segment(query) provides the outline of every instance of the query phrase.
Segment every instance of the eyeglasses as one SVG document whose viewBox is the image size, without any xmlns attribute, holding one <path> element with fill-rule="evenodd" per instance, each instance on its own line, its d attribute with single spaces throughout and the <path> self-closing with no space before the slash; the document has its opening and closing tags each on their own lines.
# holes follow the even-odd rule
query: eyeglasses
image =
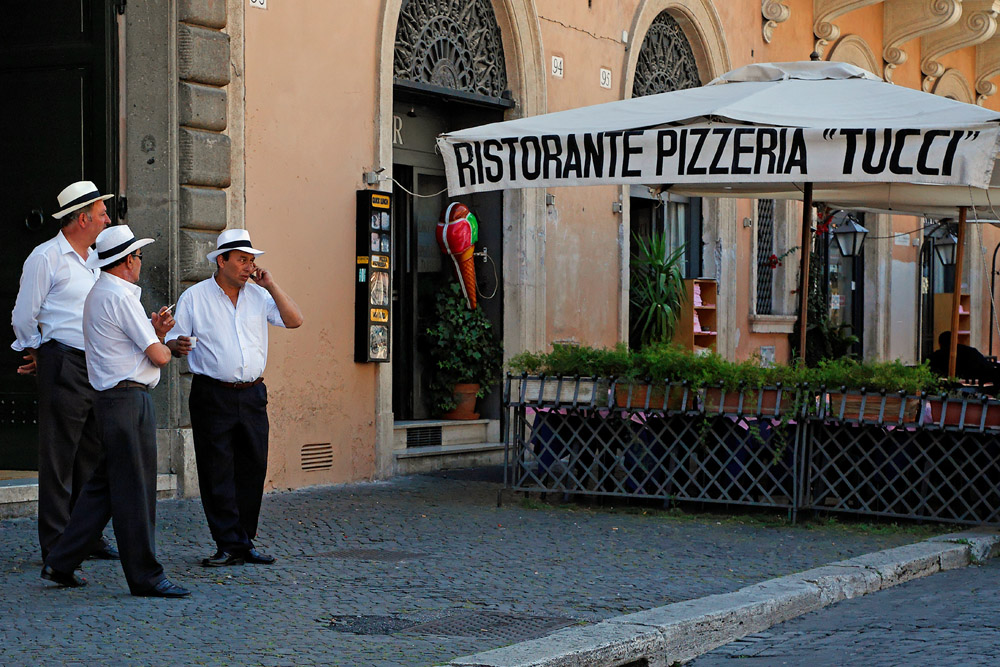
<svg viewBox="0 0 1000 667">
<path fill-rule="evenodd" d="M 142 260 L 142 253 L 140 252 L 134 252 L 132 256 L 139 260 Z"/>
</svg>

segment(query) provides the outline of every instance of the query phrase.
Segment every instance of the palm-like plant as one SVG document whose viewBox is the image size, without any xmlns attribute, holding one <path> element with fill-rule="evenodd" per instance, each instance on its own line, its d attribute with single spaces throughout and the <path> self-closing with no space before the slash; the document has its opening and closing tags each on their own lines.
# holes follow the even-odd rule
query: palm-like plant
<svg viewBox="0 0 1000 667">
<path fill-rule="evenodd" d="M 632 267 L 630 301 L 633 307 L 633 325 L 638 332 L 642 344 L 657 343 L 667 343 L 673 338 L 674 330 L 681 313 L 681 308 L 687 296 L 682 269 L 684 244 L 670 252 L 665 235 L 654 231 L 648 239 L 635 235 L 636 251 L 632 257 Z"/>
</svg>

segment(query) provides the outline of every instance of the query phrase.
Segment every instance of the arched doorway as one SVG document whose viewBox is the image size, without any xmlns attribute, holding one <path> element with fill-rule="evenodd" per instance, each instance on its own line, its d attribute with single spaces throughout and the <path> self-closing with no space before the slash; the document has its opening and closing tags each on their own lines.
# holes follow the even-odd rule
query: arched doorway
<svg viewBox="0 0 1000 667">
<path fill-rule="evenodd" d="M 630 189 L 630 252 L 634 258 L 639 251 L 639 242 L 648 242 L 653 236 L 663 236 L 668 255 L 683 246 L 682 269 L 685 278 L 694 278 L 702 275 L 702 198 L 673 197 L 666 201 L 653 197 L 645 187 L 633 185 Z M 632 97 L 639 97 L 701 86 L 702 82 L 693 50 L 678 22 L 668 11 L 664 10 L 651 23 L 640 47 L 634 75 Z M 636 315 L 633 311 L 630 315 L 629 344 L 638 348 L 640 340 Z M 631 294 L 630 303 L 635 300 Z"/>
<path fill-rule="evenodd" d="M 433 315 L 435 295 L 451 278 L 434 237 L 435 225 L 448 202 L 443 166 L 434 141 L 439 133 L 503 119 L 505 111 L 515 105 L 508 87 L 505 56 L 500 28 L 489 0 L 437 2 L 408 0 L 402 4 L 396 30 L 393 64 L 392 164 L 396 212 L 393 305 L 392 411 L 397 421 L 422 420 L 434 416 L 427 387 L 428 377 L 422 337 Z M 461 198 L 480 220 L 478 250 L 487 254 L 476 261 L 481 306 L 498 331 L 503 331 L 504 276 L 503 271 L 503 194 L 485 193 Z M 485 419 L 500 418 L 500 391 L 493 391 L 478 410 Z"/>
</svg>

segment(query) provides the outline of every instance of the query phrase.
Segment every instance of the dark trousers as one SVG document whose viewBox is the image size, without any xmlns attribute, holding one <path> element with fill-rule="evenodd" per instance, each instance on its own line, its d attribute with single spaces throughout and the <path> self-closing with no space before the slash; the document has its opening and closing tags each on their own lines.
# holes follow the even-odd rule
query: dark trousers
<svg viewBox="0 0 1000 667">
<path fill-rule="evenodd" d="M 130 591 L 136 593 L 147 591 L 165 577 L 155 554 L 156 468 L 157 461 L 154 405 L 148 392 L 138 388 L 116 388 L 97 393 L 94 405 L 102 448 L 102 456 L 94 473 L 81 492 L 65 531 L 46 559 L 46 564 L 60 572 L 72 572 L 89 553 L 89 549 L 110 517 L 113 523 L 124 572 Z"/>
<path fill-rule="evenodd" d="M 189 403 L 201 498 L 212 536 L 220 550 L 237 554 L 244 553 L 253 546 L 252 540 L 256 537 L 267 464 L 269 423 L 266 410 L 267 392 L 264 383 L 240 389 L 222 386 L 203 376 L 194 375 Z"/>
<path fill-rule="evenodd" d="M 37 365 L 39 396 L 39 461 L 38 532 L 43 559 L 63 533 L 80 492 L 97 466 L 101 451 L 93 407 L 95 392 L 89 383 L 84 353 L 50 340 L 37 350 Z"/>
</svg>

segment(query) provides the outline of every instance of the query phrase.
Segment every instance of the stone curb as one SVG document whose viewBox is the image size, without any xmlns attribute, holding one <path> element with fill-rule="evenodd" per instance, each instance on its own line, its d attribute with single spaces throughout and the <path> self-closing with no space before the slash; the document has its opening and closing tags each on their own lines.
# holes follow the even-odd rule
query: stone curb
<svg viewBox="0 0 1000 667">
<path fill-rule="evenodd" d="M 1000 553 L 1000 530 L 976 529 L 937 537 L 921 542 L 861 556 L 745 587 L 734 592 L 685 601 L 614 618 L 591 625 L 570 627 L 544 637 L 457 659 L 447 664 L 466 667 L 565 667 L 641 665 L 651 667 L 663 667 L 688 660 L 722 645 L 839 601 L 879 591 L 909 580 L 983 561 Z"/>
</svg>

